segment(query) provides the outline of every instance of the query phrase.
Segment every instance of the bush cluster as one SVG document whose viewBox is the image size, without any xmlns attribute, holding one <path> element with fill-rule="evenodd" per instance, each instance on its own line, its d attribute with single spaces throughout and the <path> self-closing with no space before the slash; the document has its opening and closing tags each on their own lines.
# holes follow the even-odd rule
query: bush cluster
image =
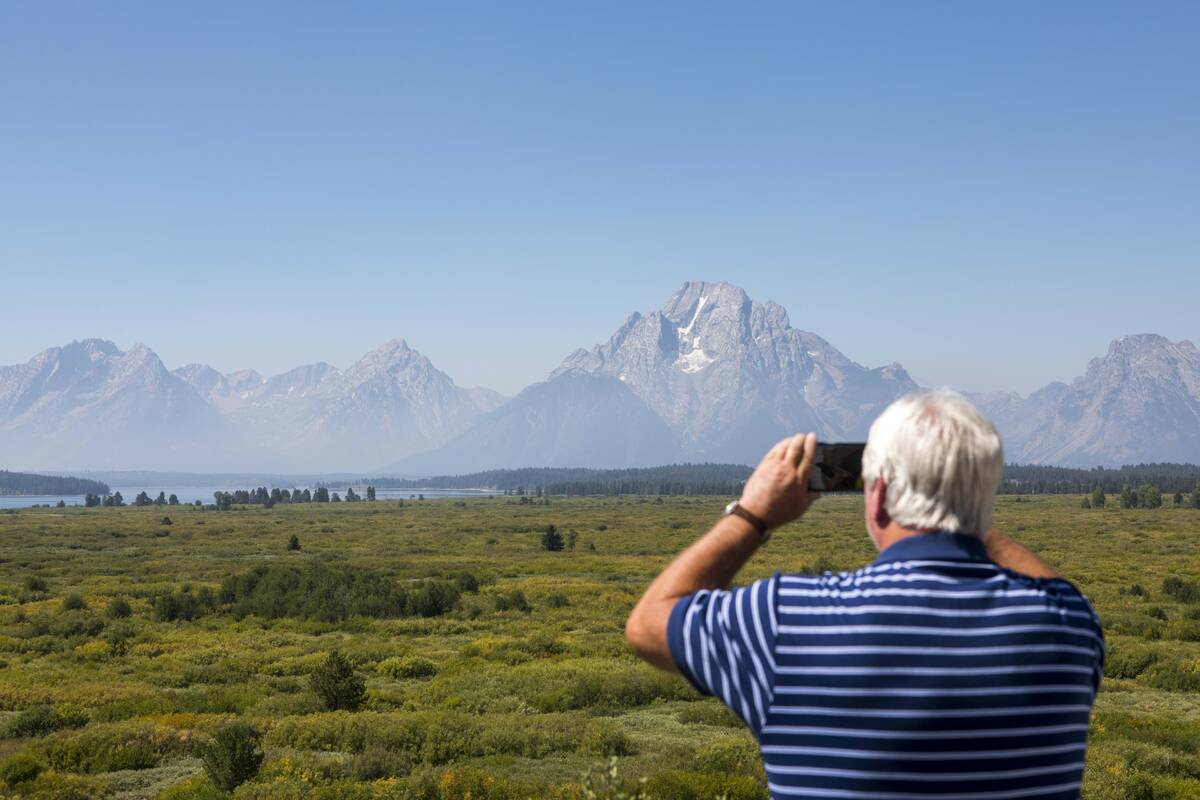
<svg viewBox="0 0 1200 800">
<path fill-rule="evenodd" d="M 88 716 L 82 708 L 66 706 L 38 705 L 23 710 L 10 720 L 2 733 L 7 738 L 41 737 L 62 729 L 83 727 L 88 722 Z"/>
<path fill-rule="evenodd" d="M 376 748 L 399 754 L 413 763 L 440 765 L 466 758 L 494 756 L 515 756 L 527 758 L 543 758 L 554 753 L 633 752 L 632 743 L 608 720 L 587 720 L 582 714 L 553 714 L 534 717 L 518 714 L 491 714 L 482 716 L 465 713 L 428 711 L 397 713 L 339 711 L 280 720 L 267 735 L 266 744 L 297 749 L 335 750 L 357 754 Z"/>
<path fill-rule="evenodd" d="M 228 605 L 238 619 L 252 614 L 265 618 L 289 617 L 330 622 L 341 621 L 351 617 L 394 618 L 410 616 L 433 617 L 449 612 L 457 603 L 461 592 L 453 580 L 429 580 L 403 585 L 380 572 L 361 568 L 330 567 L 315 561 L 304 565 L 265 565 L 223 581 L 219 595 L 220 604 Z"/>
</svg>

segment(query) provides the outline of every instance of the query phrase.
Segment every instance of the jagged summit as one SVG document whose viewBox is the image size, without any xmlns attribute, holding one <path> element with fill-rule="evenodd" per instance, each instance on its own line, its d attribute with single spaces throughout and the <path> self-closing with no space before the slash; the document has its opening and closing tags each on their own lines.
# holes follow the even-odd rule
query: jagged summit
<svg viewBox="0 0 1200 800">
<path fill-rule="evenodd" d="M 151 348 L 139 343 L 124 351 L 106 339 L 89 338 L 46 349 L 22 364 L 0 368 L 0 451 L 8 467 L 37 469 L 252 469 L 286 471 L 373 470 L 385 464 L 408 473 L 528 466 L 641 466 L 679 461 L 752 462 L 780 436 L 811 429 L 827 440 L 859 440 L 882 407 L 917 386 L 899 362 L 871 368 L 855 362 L 818 334 L 793 327 L 787 311 L 777 303 L 757 301 L 731 282 L 688 281 L 655 310 L 631 312 L 605 342 L 570 353 L 548 377 L 510 400 L 484 388 L 462 388 L 404 339 L 391 339 L 342 369 L 316 361 L 267 378 L 250 368 L 226 374 L 198 362 L 169 372 Z M 1143 332 L 1118 338 L 1074 380 L 1049 384 L 1026 397 L 1004 391 L 970 396 L 998 425 L 1010 461 L 1090 466 L 1156 461 L 1200 461 L 1200 350 L 1191 342 Z"/>
<path fill-rule="evenodd" d="M 546 419 L 570 416 L 561 410 L 567 398 L 579 405 L 576 413 L 630 417 L 637 402 L 663 423 L 674 448 L 644 463 L 665 463 L 675 460 L 751 461 L 780 436 L 800 430 L 816 430 L 831 440 L 861 437 L 873 416 L 892 399 L 917 387 L 899 364 L 872 370 L 852 361 L 818 335 L 792 328 L 786 311 L 776 303 L 753 301 L 743 289 L 728 282 L 685 282 L 659 310 L 631 313 L 606 342 L 570 353 L 535 397 L 522 397 L 528 415 L 543 415 Z M 634 446 L 614 447 L 632 428 L 607 429 L 597 423 L 591 444 L 578 444 L 576 464 L 589 464 L 589 448 L 629 454 L 630 459 L 644 454 Z M 605 382 L 573 383 L 571 392 L 553 392 L 555 383 L 580 374 L 610 379 L 621 386 L 622 392 Z M 483 442 L 505 441 L 494 431 L 482 429 L 500 422 L 485 416 L 464 438 L 476 436 Z M 601 411 L 599 401 L 584 403 L 582 386 L 606 398 L 609 407 L 625 409 L 620 413 Z M 479 452 L 486 463 L 500 463 L 504 454 Z M 547 448 L 560 455 L 565 447 L 556 444 Z M 541 409 L 538 402 L 554 403 L 554 409 Z M 521 445 L 512 440 L 504 446 L 515 449 Z"/>
<path fill-rule="evenodd" d="M 158 468 L 170 469 L 231 468 L 307 470 L 359 469 L 384 463 L 401 454 L 432 448 L 465 429 L 478 415 L 495 408 L 504 399 L 486 389 L 462 389 L 402 339 L 390 340 L 343 371 L 325 363 L 309 364 L 267 379 L 252 369 L 225 374 L 197 362 L 169 372 L 151 348 L 139 343 L 122 352 L 112 341 L 89 339 L 44 351 L 25 364 L 0 368 L 0 446 L 9 461 L 33 467 Z"/>
</svg>

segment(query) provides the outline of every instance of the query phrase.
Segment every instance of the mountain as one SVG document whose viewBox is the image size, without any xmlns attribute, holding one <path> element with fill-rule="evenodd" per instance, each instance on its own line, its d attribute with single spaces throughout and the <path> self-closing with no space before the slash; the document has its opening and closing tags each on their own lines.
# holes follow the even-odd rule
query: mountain
<svg viewBox="0 0 1200 800">
<path fill-rule="evenodd" d="M 985 403 L 980 406 L 993 415 L 1004 440 L 1009 461 L 1076 466 L 1093 466 L 1161 462 L 1200 462 L 1200 352 L 1191 341 L 1172 342 L 1155 334 L 1139 334 L 1112 341 L 1105 356 L 1091 360 L 1086 372 L 1069 384 L 1054 382 L 1018 402 L 1010 401 L 1004 409 L 995 409 Z"/>
<path fill-rule="evenodd" d="M 90 339 L 43 351 L 25 363 L 0 368 L 0 469 L 113 471 L 133 469 L 297 473 L 382 471 L 402 475 L 446 474 L 532 466 L 622 468 L 685 462 L 754 463 L 773 442 L 792 432 L 814 430 L 825 440 L 861 441 L 876 415 L 893 399 L 919 388 L 899 364 L 870 368 L 855 362 L 817 334 L 795 328 L 779 304 L 754 300 L 730 283 L 688 282 L 655 311 L 631 313 L 605 342 L 571 353 L 547 377 L 509 400 L 487 389 L 461 387 L 402 339 L 391 340 L 343 369 L 318 361 L 267 378 L 252 369 L 225 374 L 201 363 L 170 371 L 145 344 L 122 351 L 110 341 Z M 1026 397 L 1010 392 L 968 394 L 1001 431 L 1009 462 L 1089 467 L 1144 462 L 1200 462 L 1200 351 L 1193 343 L 1142 333 L 1118 339 L 1074 381 L 1050 383 Z"/>
<path fill-rule="evenodd" d="M 95 338 L 43 351 L 24 364 L 0 368 L 0 450 L 6 462 L 34 468 L 61 466 L 112 468 L 133 463 L 156 469 L 175 463 L 209 463 L 212 442 L 226 431 L 221 415 L 197 393 L 189 383 L 169 372 L 151 350 L 141 343 L 122 353 L 113 343 Z"/>
<path fill-rule="evenodd" d="M 207 365 L 191 364 L 169 373 L 156 355 L 142 344 L 122 353 L 113 342 L 91 339 L 44 351 L 25 364 L 0 368 L 0 449 L 7 464 L 40 469 L 67 466 L 94 469 L 242 469 L 300 471 L 362 470 L 406 454 L 434 448 L 465 430 L 479 416 L 496 408 L 506 399 L 487 389 L 460 387 L 402 340 L 390 341 L 343 371 L 324 363 L 306 365 L 267 379 L 250 369 L 224 375 Z"/>
<path fill-rule="evenodd" d="M 729 283 L 688 282 L 658 311 L 631 314 L 606 343 L 570 354 L 545 382 L 524 391 L 500 411 L 481 417 L 471 429 L 441 452 L 401 462 L 399 469 L 477 470 L 506 466 L 553 465 L 624 467 L 683 461 L 752 463 L 781 436 L 800 430 L 816 430 L 826 439 L 862 439 L 875 415 L 893 399 L 918 387 L 898 364 L 870 369 L 854 362 L 816 334 L 792 328 L 786 311 L 777 304 L 752 301 L 743 290 Z"/>
<path fill-rule="evenodd" d="M 581 371 L 566 371 L 547 381 L 530 386 L 493 412 L 482 417 L 470 430 L 435 452 L 417 456 L 391 468 L 395 471 L 413 473 L 462 472 L 471 463 L 481 470 L 517 468 L 530 465 L 615 467 L 633 464 L 659 464 L 679 450 L 677 434 L 620 380 Z"/>
</svg>

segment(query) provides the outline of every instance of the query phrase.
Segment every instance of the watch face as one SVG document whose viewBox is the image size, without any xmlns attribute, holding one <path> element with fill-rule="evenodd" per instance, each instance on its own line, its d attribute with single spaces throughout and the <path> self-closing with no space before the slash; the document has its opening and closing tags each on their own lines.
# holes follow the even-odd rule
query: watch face
<svg viewBox="0 0 1200 800">
<path fill-rule="evenodd" d="M 730 515 L 738 504 L 737 500 L 732 501 L 725 507 L 724 512 L 725 515 Z"/>
</svg>

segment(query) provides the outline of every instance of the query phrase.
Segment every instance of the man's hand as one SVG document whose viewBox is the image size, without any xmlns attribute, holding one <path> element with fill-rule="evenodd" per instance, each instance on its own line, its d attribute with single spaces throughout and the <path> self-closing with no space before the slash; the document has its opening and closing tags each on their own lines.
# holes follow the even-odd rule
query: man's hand
<svg viewBox="0 0 1200 800">
<path fill-rule="evenodd" d="M 747 481 L 740 502 L 741 506 L 764 521 L 770 530 L 798 519 L 819 495 L 808 490 L 809 477 L 813 464 L 817 441 L 815 433 L 794 435 L 777 443 L 767 454 Z"/>
</svg>

